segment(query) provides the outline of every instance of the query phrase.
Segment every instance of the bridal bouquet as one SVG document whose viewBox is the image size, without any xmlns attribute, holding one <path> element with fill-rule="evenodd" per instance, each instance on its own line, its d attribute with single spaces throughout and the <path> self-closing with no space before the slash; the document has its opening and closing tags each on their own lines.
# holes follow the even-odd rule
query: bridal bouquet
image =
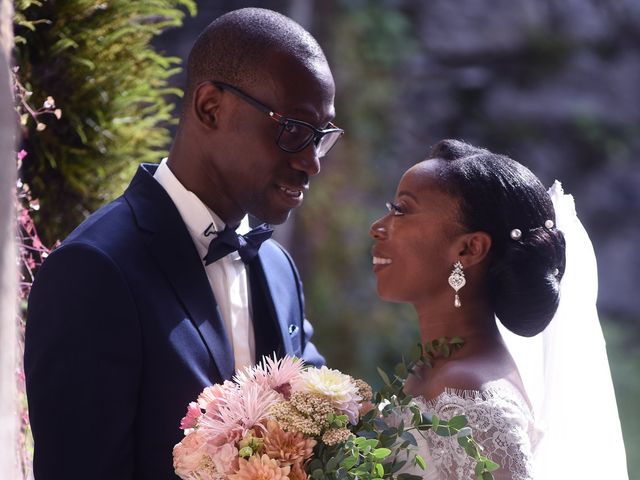
<svg viewBox="0 0 640 480">
<path fill-rule="evenodd" d="M 196 401 L 190 403 L 180 426 L 186 435 L 173 449 L 173 463 L 176 474 L 185 480 L 322 480 L 378 480 L 382 479 L 419 480 L 423 477 L 402 472 L 406 466 L 423 469 L 427 467 L 417 450 L 416 435 L 431 429 L 438 435 L 455 436 L 465 451 L 477 461 L 477 478 L 490 479 L 497 465 L 481 454 L 481 449 L 473 439 L 465 417 L 461 415 L 445 420 L 420 410 L 410 397 L 402 391 L 404 380 L 416 364 L 428 362 L 429 351 L 420 345 L 410 366 L 400 364 L 391 378 L 381 371 L 385 386 L 374 396 L 370 386 L 363 381 L 324 366 L 320 368 L 305 366 L 301 360 L 287 356 L 281 359 L 265 357 L 259 365 L 240 370 L 232 380 L 205 388 Z"/>
<path fill-rule="evenodd" d="M 371 389 L 365 382 L 328 368 L 305 368 L 301 360 L 289 357 L 278 359 L 265 357 L 260 365 L 239 371 L 232 382 L 228 381 L 205 388 L 196 401 L 190 404 L 180 426 L 185 431 L 185 438 L 173 448 L 175 474 L 186 480 L 248 480 L 252 479 L 299 480 L 308 478 L 305 468 L 317 445 L 328 447 L 344 444 L 352 434 L 350 428 L 357 424 L 362 413 L 373 407 L 370 402 L 372 395 Z"/>
</svg>

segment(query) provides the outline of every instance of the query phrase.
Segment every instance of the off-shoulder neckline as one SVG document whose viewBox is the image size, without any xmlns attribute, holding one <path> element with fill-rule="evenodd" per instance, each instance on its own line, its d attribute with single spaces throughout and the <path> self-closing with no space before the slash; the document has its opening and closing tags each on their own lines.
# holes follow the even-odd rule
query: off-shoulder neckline
<svg viewBox="0 0 640 480">
<path fill-rule="evenodd" d="M 448 397 L 456 397 L 461 399 L 466 402 L 468 401 L 485 402 L 498 398 L 510 397 L 529 414 L 533 417 L 533 412 L 527 400 L 517 388 L 512 383 L 505 379 L 502 379 L 486 383 L 480 390 L 472 389 L 464 389 L 445 387 L 441 393 L 429 400 L 421 396 L 414 397 L 422 402 L 428 408 L 432 408 L 441 403 Z"/>
</svg>

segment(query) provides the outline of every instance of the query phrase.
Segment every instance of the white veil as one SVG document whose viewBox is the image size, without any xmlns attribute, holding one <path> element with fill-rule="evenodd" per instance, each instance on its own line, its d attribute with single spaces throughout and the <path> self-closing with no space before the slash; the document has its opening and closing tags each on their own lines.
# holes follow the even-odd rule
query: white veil
<svg viewBox="0 0 640 480">
<path fill-rule="evenodd" d="M 556 181 L 549 191 L 555 207 L 557 228 L 563 232 L 566 242 L 566 269 L 560 285 L 561 296 L 559 308 L 549 326 L 540 334 L 531 338 L 520 337 L 510 332 L 498 322 L 501 333 L 517 365 L 533 407 L 537 423 L 543 433 L 535 451 L 536 479 L 573 478 L 606 478 L 610 480 L 628 480 L 626 458 L 615 397 L 604 340 L 596 309 L 597 287 L 597 265 L 591 241 L 576 214 L 573 196 L 564 194 L 560 183 Z"/>
</svg>

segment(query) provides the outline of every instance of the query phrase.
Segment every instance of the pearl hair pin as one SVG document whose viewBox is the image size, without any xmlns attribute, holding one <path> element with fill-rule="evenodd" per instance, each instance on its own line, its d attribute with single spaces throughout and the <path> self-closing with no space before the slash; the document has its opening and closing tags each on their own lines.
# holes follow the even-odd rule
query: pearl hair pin
<svg viewBox="0 0 640 480">
<path fill-rule="evenodd" d="M 517 240 L 521 239 L 522 235 L 522 231 L 519 228 L 515 228 L 510 231 L 510 238 L 513 240 Z M 549 219 L 544 222 L 544 226 L 547 230 L 551 230 L 555 225 L 553 221 L 554 220 Z M 535 228 L 530 230 L 529 231 L 535 230 Z"/>
</svg>

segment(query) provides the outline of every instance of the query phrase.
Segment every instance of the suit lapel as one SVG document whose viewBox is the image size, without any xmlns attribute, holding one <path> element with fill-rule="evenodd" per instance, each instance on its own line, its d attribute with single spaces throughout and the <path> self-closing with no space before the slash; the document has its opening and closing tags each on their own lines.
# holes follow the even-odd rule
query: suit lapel
<svg viewBox="0 0 640 480">
<path fill-rule="evenodd" d="M 296 312 L 299 308 L 297 293 L 291 291 L 292 282 L 290 270 L 287 261 L 283 261 L 283 254 L 272 241 L 267 241 L 262 244 L 259 253 L 254 262 L 259 264 L 259 275 L 256 280 L 261 282 L 265 293 L 265 300 L 269 308 L 275 317 L 275 324 L 277 325 L 284 352 L 277 352 L 295 355 L 301 355 L 301 353 L 294 350 L 290 335 L 298 328 L 295 321 Z"/>
<path fill-rule="evenodd" d="M 152 177 L 155 166 L 143 165 L 139 169 L 130 186 L 125 193 L 125 197 L 133 209 L 138 225 L 149 232 L 148 247 L 171 284 L 206 346 L 218 369 L 222 379 L 230 379 L 235 371 L 232 350 L 226 334 L 221 316 L 200 258 L 183 221 L 167 193 Z"/>
</svg>

